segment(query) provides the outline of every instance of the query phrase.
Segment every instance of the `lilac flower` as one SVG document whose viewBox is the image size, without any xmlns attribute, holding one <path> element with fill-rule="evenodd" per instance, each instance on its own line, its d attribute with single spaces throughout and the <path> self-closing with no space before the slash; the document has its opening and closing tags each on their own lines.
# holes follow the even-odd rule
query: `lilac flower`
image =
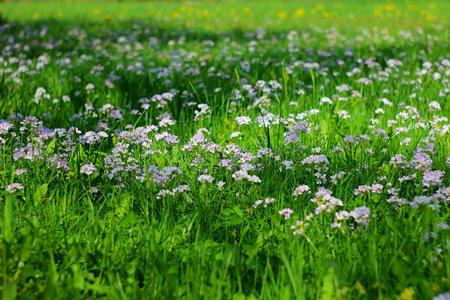
<svg viewBox="0 0 450 300">
<path fill-rule="evenodd" d="M 26 145 L 28 146 L 18 149 L 16 149 L 13 155 L 14 162 L 20 159 L 30 160 L 33 161 L 42 158 L 42 151 L 39 149 L 31 145 Z"/>
<path fill-rule="evenodd" d="M 369 208 L 365 206 L 355 208 L 353 211 L 351 211 L 349 215 L 351 216 L 356 223 L 364 225 L 368 225 L 369 220 L 370 216 L 370 210 Z"/>
<path fill-rule="evenodd" d="M 279 214 L 284 217 L 284 219 L 289 219 L 294 211 L 292 209 L 288 208 L 284 208 L 279 211 Z"/>
<path fill-rule="evenodd" d="M 239 126 L 245 125 L 249 125 L 251 122 L 251 118 L 250 118 L 247 116 L 240 116 L 235 118 L 236 122 Z"/>
<path fill-rule="evenodd" d="M 311 155 L 306 158 L 302 160 L 302 163 L 306 165 L 328 165 L 329 163 L 329 162 L 326 156 L 322 155 Z"/>
<path fill-rule="evenodd" d="M 365 206 L 360 206 L 362 207 L 358 207 L 353 210 L 349 212 L 344 210 L 336 212 L 334 221 L 331 225 L 332 228 L 341 228 L 344 221 L 349 220 L 351 220 L 357 224 L 368 226 L 370 215 L 370 210 L 369 208 Z"/>
<path fill-rule="evenodd" d="M 438 295 L 433 298 L 433 300 L 450 300 L 450 293 L 446 292 L 447 293 L 443 293 Z"/>
<path fill-rule="evenodd" d="M 157 195 L 158 200 L 159 199 L 164 198 L 168 196 L 175 196 L 178 194 L 185 193 L 183 192 L 190 191 L 190 187 L 187 185 L 183 184 L 171 189 L 173 190 L 168 189 L 164 189 L 159 191 Z"/>
<path fill-rule="evenodd" d="M 177 136 L 169 133 L 165 131 L 166 132 L 159 133 L 161 134 L 156 134 L 155 137 L 156 140 L 162 140 L 166 142 L 167 144 L 171 145 L 175 145 L 179 143 L 179 140 Z"/>
<path fill-rule="evenodd" d="M 295 224 L 291 226 L 291 230 L 292 230 L 294 235 L 304 235 L 306 229 L 309 225 L 310 224 L 303 221 L 299 220 L 295 222 Z"/>
<path fill-rule="evenodd" d="M 15 170 L 15 174 L 16 176 L 20 176 L 26 173 L 27 171 L 27 169 L 25 168 L 20 168 Z"/>
<path fill-rule="evenodd" d="M 311 199 L 311 202 L 315 203 L 317 207 L 315 211 L 316 214 L 319 214 L 323 212 L 331 212 L 338 206 L 343 206 L 343 202 L 340 200 L 332 196 L 332 193 L 328 190 L 322 187 L 316 192 L 316 193 L 313 199 Z"/>
<path fill-rule="evenodd" d="M 437 170 L 438 171 L 429 171 L 424 173 L 422 181 L 422 184 L 424 188 L 429 188 L 434 186 L 438 186 L 442 184 L 442 181 L 445 174 L 445 172 Z"/>
<path fill-rule="evenodd" d="M 97 171 L 97 170 L 96 166 L 90 163 L 88 164 L 84 164 L 86 165 L 81 166 L 80 171 L 81 174 L 90 175 L 91 175 Z"/>
<path fill-rule="evenodd" d="M 307 193 L 309 194 L 310 193 L 310 189 L 309 186 L 305 185 L 299 185 L 294 191 L 292 195 L 295 196 L 299 196 L 304 194 Z"/>
<path fill-rule="evenodd" d="M 196 110 L 194 111 L 195 115 L 194 119 L 195 121 L 199 121 L 204 118 L 204 116 L 208 114 L 209 110 L 209 106 L 206 104 L 198 104 L 198 110 Z"/>
<path fill-rule="evenodd" d="M 50 165 L 58 170 L 66 171 L 67 172 L 70 168 L 67 159 L 64 155 L 60 155 L 56 154 L 49 157 L 48 160 L 49 165 Z"/>
<path fill-rule="evenodd" d="M 401 168 L 405 168 L 407 166 L 407 162 L 406 158 L 402 155 L 401 154 L 397 154 L 391 158 L 389 164 L 390 162 L 390 165 Z"/>
<path fill-rule="evenodd" d="M 6 191 L 9 193 L 14 193 L 23 189 L 25 187 L 22 184 L 18 183 L 12 183 L 7 186 Z"/>
<path fill-rule="evenodd" d="M 8 131 L 14 127 L 12 123 L 9 122 L 4 120 L 0 120 L 0 135 L 2 135 L 8 133 Z"/>
<path fill-rule="evenodd" d="M 274 198 L 269 197 L 262 200 L 258 200 L 256 201 L 255 202 L 252 207 L 255 208 L 259 207 L 261 205 L 265 206 L 263 207 L 268 207 L 268 206 L 276 201 Z"/>
<path fill-rule="evenodd" d="M 433 162 L 431 158 L 428 154 L 421 152 L 416 152 L 411 162 L 411 165 L 417 170 L 426 171 L 430 170 Z"/>
<path fill-rule="evenodd" d="M 101 136 L 99 133 L 93 131 L 89 131 L 87 132 L 79 138 L 81 143 L 91 145 L 99 143 Z"/>
<path fill-rule="evenodd" d="M 209 175 L 199 175 L 201 176 L 197 176 L 199 177 L 197 178 L 199 182 L 204 183 L 212 183 L 214 181 L 214 177 L 213 177 Z"/>
<path fill-rule="evenodd" d="M 438 210 L 440 207 L 440 205 L 439 205 L 434 197 L 424 196 L 417 196 L 409 203 L 412 208 L 418 208 L 422 206 L 427 206 L 433 209 L 434 210 Z"/>
</svg>

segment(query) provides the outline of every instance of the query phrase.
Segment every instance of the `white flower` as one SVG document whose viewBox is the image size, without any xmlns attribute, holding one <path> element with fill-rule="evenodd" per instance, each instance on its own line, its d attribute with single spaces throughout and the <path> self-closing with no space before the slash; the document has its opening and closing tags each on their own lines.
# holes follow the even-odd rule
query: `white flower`
<svg viewBox="0 0 450 300">
<path fill-rule="evenodd" d="M 49 99 L 50 97 L 50 96 L 43 87 L 38 87 L 35 93 L 34 97 L 34 101 L 35 103 L 39 103 L 42 99 Z"/>
<path fill-rule="evenodd" d="M 436 101 L 431 101 L 433 102 L 430 102 L 428 106 L 430 110 L 430 111 L 434 112 L 435 111 L 440 111 L 441 109 L 441 108 L 440 104 Z"/>
<path fill-rule="evenodd" d="M 348 111 L 344 110 L 341 110 L 337 112 L 337 115 L 342 118 L 344 119 L 348 119 L 351 118 L 350 113 L 349 115 Z"/>
<path fill-rule="evenodd" d="M 331 105 L 332 104 L 332 100 L 328 97 L 322 97 L 320 100 L 320 105 L 329 104 Z"/>
<path fill-rule="evenodd" d="M 197 106 L 199 110 L 196 110 L 194 111 L 195 115 L 194 120 L 196 121 L 200 121 L 205 115 L 209 113 L 209 106 L 206 104 L 198 104 Z"/>
<path fill-rule="evenodd" d="M 247 116 L 240 116 L 235 118 L 236 122 L 239 126 L 245 125 L 249 125 L 251 122 L 251 118 Z"/>
<path fill-rule="evenodd" d="M 88 83 L 85 87 L 85 89 L 88 94 L 93 92 L 95 88 L 95 85 L 91 83 Z"/>
</svg>

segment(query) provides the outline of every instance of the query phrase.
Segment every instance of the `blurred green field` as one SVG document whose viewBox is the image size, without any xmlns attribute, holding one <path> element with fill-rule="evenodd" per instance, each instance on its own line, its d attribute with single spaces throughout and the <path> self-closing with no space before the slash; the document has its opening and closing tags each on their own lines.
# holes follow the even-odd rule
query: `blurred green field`
<svg viewBox="0 0 450 300">
<path fill-rule="evenodd" d="M 0 4 L 0 12 L 9 19 L 25 22 L 51 19 L 78 22 L 107 22 L 114 23 L 122 21 L 136 20 L 149 21 L 175 27 L 183 26 L 189 28 L 210 31 L 218 31 L 234 29 L 254 29 L 260 27 L 271 29 L 283 29 L 309 27 L 315 27 L 324 28 L 332 26 L 341 29 L 351 29 L 355 27 L 381 27 L 395 30 L 402 28 L 406 29 L 416 27 L 430 27 L 437 23 L 444 25 L 448 25 L 450 21 L 450 2 L 445 0 L 427 1 L 423 0 L 411 1 L 370 1 L 366 0 L 322 1 L 286 1 L 200 1 L 196 2 L 184 1 L 144 1 L 140 2 L 126 1 L 105 1 L 17 1 Z"/>
</svg>

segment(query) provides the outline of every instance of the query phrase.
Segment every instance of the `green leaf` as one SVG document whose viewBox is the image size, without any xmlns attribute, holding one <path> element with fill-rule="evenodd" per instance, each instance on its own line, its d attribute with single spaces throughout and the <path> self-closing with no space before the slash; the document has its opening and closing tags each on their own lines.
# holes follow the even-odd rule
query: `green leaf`
<svg viewBox="0 0 450 300">
<path fill-rule="evenodd" d="M 334 284 L 335 280 L 335 276 L 334 272 L 332 268 L 330 268 L 327 273 L 323 280 L 323 283 L 321 291 L 321 295 L 320 299 L 323 300 L 332 300 L 336 299 L 335 294 L 335 286 Z"/>
<path fill-rule="evenodd" d="M 48 184 L 47 183 L 40 185 L 36 190 L 36 191 L 34 195 L 34 203 L 36 207 L 42 200 L 42 199 L 46 197 L 48 189 Z"/>
</svg>

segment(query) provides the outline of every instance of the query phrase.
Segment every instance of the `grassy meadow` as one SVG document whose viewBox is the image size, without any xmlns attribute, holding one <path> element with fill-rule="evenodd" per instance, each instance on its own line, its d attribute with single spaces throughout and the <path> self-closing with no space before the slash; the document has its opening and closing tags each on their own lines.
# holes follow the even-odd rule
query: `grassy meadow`
<svg viewBox="0 0 450 300">
<path fill-rule="evenodd" d="M 0 292 L 3 299 L 336 299 L 450 299 L 450 13 L 450 1 L 371 1 L 367 0 L 278 1 L 0 1 Z"/>
</svg>

